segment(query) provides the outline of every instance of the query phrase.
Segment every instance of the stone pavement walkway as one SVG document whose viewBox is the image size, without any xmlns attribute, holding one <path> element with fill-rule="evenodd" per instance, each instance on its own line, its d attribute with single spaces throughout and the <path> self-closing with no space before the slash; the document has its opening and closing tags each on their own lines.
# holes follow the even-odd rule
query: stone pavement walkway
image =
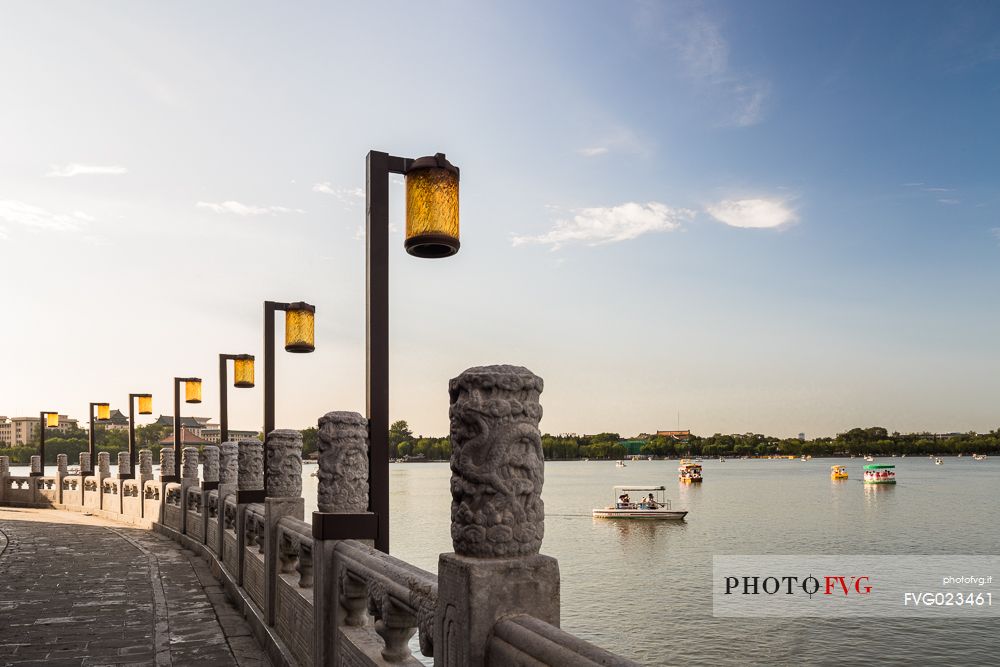
<svg viewBox="0 0 1000 667">
<path fill-rule="evenodd" d="M 162 535 L 67 511 L 0 507 L 0 665 L 160 665 L 263 666 L 271 664 L 252 635 L 249 626 L 227 599 L 202 559 Z"/>
</svg>

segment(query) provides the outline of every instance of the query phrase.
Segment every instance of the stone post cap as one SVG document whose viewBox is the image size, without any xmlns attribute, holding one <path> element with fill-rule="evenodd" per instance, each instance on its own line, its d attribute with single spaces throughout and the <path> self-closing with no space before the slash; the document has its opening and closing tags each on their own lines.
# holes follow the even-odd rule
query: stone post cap
<svg viewBox="0 0 1000 667">
<path fill-rule="evenodd" d="M 0 475 L 7 475 L 9 472 L 9 456 L 3 455 L 5 456 L 0 456 Z"/>
<path fill-rule="evenodd" d="M 323 415 L 318 422 L 318 426 L 322 429 L 326 424 L 336 425 L 359 426 L 367 426 L 368 420 L 358 412 L 346 411 L 332 411 Z"/>
<path fill-rule="evenodd" d="M 267 434 L 265 443 L 267 472 L 265 493 L 269 497 L 292 498 L 301 497 L 302 487 L 302 451 L 303 445 L 301 432 L 289 429 L 276 429 Z"/>
<path fill-rule="evenodd" d="M 200 460 L 200 455 L 197 447 L 191 446 L 185 446 L 182 450 L 182 479 L 198 479 L 198 467 Z"/>
<path fill-rule="evenodd" d="M 98 463 L 98 470 L 100 474 L 105 475 L 109 474 L 110 468 L 110 453 L 105 451 L 97 453 Z"/>
<path fill-rule="evenodd" d="M 204 445 L 202 452 L 203 476 L 205 482 L 219 482 L 220 451 L 218 447 L 214 445 Z"/>
<path fill-rule="evenodd" d="M 338 512 L 359 513 L 367 511 L 369 502 L 368 465 L 368 420 L 357 412 L 334 411 L 326 414 L 319 419 L 318 446 L 318 470 L 317 507 L 320 512 Z"/>
<path fill-rule="evenodd" d="M 219 480 L 220 484 L 229 485 L 237 483 L 238 475 L 238 455 L 239 447 L 237 443 L 233 441 L 229 441 L 219 444 Z"/>
<path fill-rule="evenodd" d="M 259 490 L 263 488 L 263 443 L 255 439 L 239 442 L 238 451 L 238 476 L 237 481 L 239 490 Z"/>
<path fill-rule="evenodd" d="M 517 412 L 517 407 L 530 410 L 529 417 L 541 418 L 541 406 L 536 403 L 544 385 L 544 380 L 523 366 L 503 365 L 489 365 L 469 368 L 449 382 L 449 393 L 452 404 L 463 391 L 482 401 L 486 401 L 500 394 L 524 394 L 521 398 L 535 402 L 531 404 L 509 407 Z M 502 411 L 496 417 L 509 416 L 499 404 L 493 407 Z"/>
<path fill-rule="evenodd" d="M 117 455 L 118 471 L 120 477 L 123 474 L 131 474 L 131 461 L 129 451 L 120 451 Z"/>
<path fill-rule="evenodd" d="M 32 455 L 30 458 L 30 468 L 31 472 L 36 473 L 41 472 L 41 455 Z"/>
<path fill-rule="evenodd" d="M 140 449 L 138 453 L 138 461 L 140 473 L 142 475 L 152 475 L 152 451 L 149 449 Z"/>
</svg>

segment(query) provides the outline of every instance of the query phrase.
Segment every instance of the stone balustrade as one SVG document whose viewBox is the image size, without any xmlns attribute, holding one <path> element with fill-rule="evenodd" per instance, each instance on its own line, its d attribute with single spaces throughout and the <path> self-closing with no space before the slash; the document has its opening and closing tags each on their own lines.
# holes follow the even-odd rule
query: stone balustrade
<svg viewBox="0 0 1000 667">
<path fill-rule="evenodd" d="M 183 450 L 180 480 L 173 478 L 173 448 L 161 449 L 162 478 L 153 480 L 150 451 L 141 450 L 135 480 L 107 475 L 107 453 L 99 453 L 97 474 L 91 474 L 81 455 L 81 476 L 66 475 L 64 460 L 53 477 L 10 476 L 9 463 L 0 456 L 0 502 L 7 504 L 44 504 L 100 512 L 102 516 L 147 525 L 203 556 L 276 665 L 418 665 L 430 658 L 437 666 L 524 665 L 630 665 L 635 664 L 560 630 L 559 563 L 540 553 L 544 531 L 544 509 L 541 498 L 544 474 L 539 427 L 542 380 L 523 367 L 493 366 L 469 369 L 449 383 L 452 452 L 451 507 L 453 553 L 440 554 L 437 574 L 373 549 L 370 539 L 378 518 L 369 512 L 367 421 L 358 413 L 332 412 L 319 419 L 319 464 L 318 509 L 307 523 L 303 515 L 301 434 L 294 431 L 272 431 L 265 446 L 257 441 Z M 420 655 L 410 652 L 415 634 Z"/>
</svg>

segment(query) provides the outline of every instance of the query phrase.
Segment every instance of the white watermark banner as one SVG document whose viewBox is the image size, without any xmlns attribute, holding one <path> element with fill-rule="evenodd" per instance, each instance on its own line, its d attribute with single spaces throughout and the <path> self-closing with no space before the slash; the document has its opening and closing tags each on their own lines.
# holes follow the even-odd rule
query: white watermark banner
<svg viewBox="0 0 1000 667">
<path fill-rule="evenodd" d="M 713 557 L 713 616 L 720 617 L 833 617 L 886 616 L 895 617 L 1000 617 L 1000 556 L 860 555 L 735 555 Z"/>
</svg>

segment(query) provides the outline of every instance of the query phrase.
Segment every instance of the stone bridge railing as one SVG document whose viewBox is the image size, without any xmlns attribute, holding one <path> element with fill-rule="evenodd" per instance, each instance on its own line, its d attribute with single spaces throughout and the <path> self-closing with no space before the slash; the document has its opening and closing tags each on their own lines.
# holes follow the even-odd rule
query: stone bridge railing
<svg viewBox="0 0 1000 667">
<path fill-rule="evenodd" d="M 276 665 L 437 665 L 456 667 L 487 665 L 630 665 L 635 664 L 560 630 L 559 567 L 555 559 L 539 554 L 544 531 L 544 512 L 541 496 L 544 471 L 539 428 L 541 379 L 521 367 L 495 366 L 469 369 L 450 383 L 452 534 L 454 553 L 441 554 L 436 574 L 371 548 L 377 518 L 369 512 L 367 421 L 357 413 L 331 412 L 319 419 L 318 511 L 306 522 L 302 494 L 302 440 L 299 432 L 278 430 L 268 434 L 266 447 L 255 441 L 183 449 L 181 482 L 153 480 L 149 450 L 142 450 L 136 477 L 112 478 L 107 471 L 108 454 L 99 454 L 96 474 L 81 455 L 81 476 L 67 476 L 64 456 L 53 477 L 11 477 L 7 460 L 0 456 L 0 502 L 82 510 L 155 529 L 203 556 Z M 161 469 L 173 470 L 173 449 L 161 450 Z M 267 489 L 262 488 L 266 465 Z"/>
</svg>

